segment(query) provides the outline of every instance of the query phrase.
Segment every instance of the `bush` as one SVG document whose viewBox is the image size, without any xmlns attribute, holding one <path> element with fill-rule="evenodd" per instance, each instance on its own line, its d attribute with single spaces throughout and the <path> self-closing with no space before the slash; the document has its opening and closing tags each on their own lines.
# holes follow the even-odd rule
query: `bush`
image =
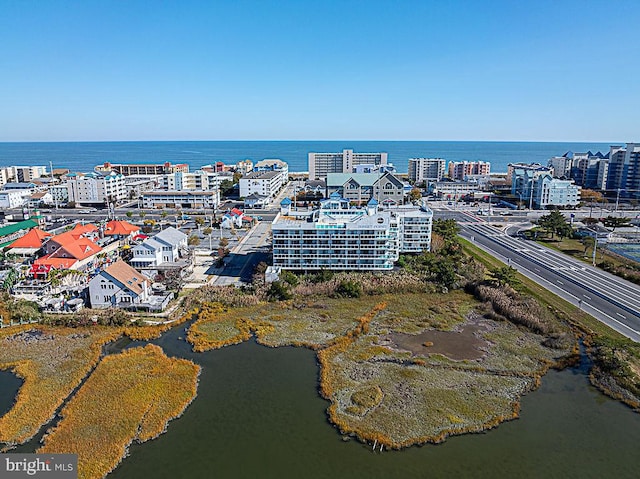
<svg viewBox="0 0 640 479">
<path fill-rule="evenodd" d="M 289 290 L 287 284 L 281 281 L 276 281 L 272 283 L 267 292 L 267 297 L 270 302 L 288 300 L 292 298 L 292 294 Z"/>
<path fill-rule="evenodd" d="M 362 288 L 361 284 L 355 281 L 343 280 L 338 286 L 333 296 L 340 298 L 357 298 L 361 296 L 362 292 Z"/>
</svg>

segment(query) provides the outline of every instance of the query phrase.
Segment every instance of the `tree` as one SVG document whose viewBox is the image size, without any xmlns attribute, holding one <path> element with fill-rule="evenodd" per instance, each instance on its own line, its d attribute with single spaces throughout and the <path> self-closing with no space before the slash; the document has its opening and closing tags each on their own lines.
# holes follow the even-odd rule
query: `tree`
<svg viewBox="0 0 640 479">
<path fill-rule="evenodd" d="M 199 216 L 196 216 L 194 220 L 196 224 L 198 227 L 199 228 L 203 225 L 205 224 L 205 220 L 203 217 Z"/>
<path fill-rule="evenodd" d="M 223 197 L 227 197 L 233 190 L 234 184 L 231 180 L 226 179 L 221 181 L 220 186 L 220 193 Z"/>
<path fill-rule="evenodd" d="M 228 246 L 229 242 L 230 241 L 226 238 L 221 238 L 219 242 L 220 247 L 222 248 L 226 248 Z"/>
<path fill-rule="evenodd" d="M 494 268 L 489 271 L 489 274 L 494 282 L 501 286 L 507 285 L 514 286 L 520 283 L 516 276 L 517 270 L 509 266 L 502 267 Z"/>
<path fill-rule="evenodd" d="M 282 271 L 279 277 L 280 281 L 282 281 L 288 284 L 293 287 L 297 286 L 299 282 L 299 280 L 295 273 L 285 270 L 283 271 Z"/>
<path fill-rule="evenodd" d="M 544 230 L 550 233 L 552 238 L 557 234 L 562 237 L 570 235 L 572 228 L 567 223 L 565 218 L 559 210 L 553 210 L 550 214 L 540 217 L 538 221 L 539 226 Z"/>
<path fill-rule="evenodd" d="M 411 201 L 420 201 L 422 197 L 422 194 L 419 188 L 412 188 L 408 196 Z"/>
<path fill-rule="evenodd" d="M 198 246 L 200 243 L 200 239 L 198 235 L 194 234 L 192 234 L 188 239 L 188 245 L 193 246 Z"/>
<path fill-rule="evenodd" d="M 335 297 L 342 298 L 357 298 L 361 296 L 362 292 L 362 288 L 361 284 L 355 281 L 343 280 L 338 286 L 334 294 Z"/>
<path fill-rule="evenodd" d="M 459 227 L 454 219 L 436 219 L 433 223 L 433 232 L 438 234 L 446 240 L 456 240 L 457 235 L 459 231 Z"/>
<path fill-rule="evenodd" d="M 129 219 L 133 217 L 133 212 L 131 211 L 127 211 L 126 214 L 127 218 L 129 218 Z"/>
<path fill-rule="evenodd" d="M 287 284 L 280 281 L 274 281 L 270 286 L 267 292 L 267 297 L 269 302 L 287 300 L 292 298 L 292 294 L 288 289 Z"/>
<path fill-rule="evenodd" d="M 213 230 L 211 227 L 207 227 L 203 229 L 203 234 L 207 235 L 208 236 L 212 234 Z"/>
<path fill-rule="evenodd" d="M 591 236 L 584 236 L 580 241 L 584 247 L 584 255 L 586 255 L 589 248 L 593 248 L 595 244 L 595 238 Z"/>
<path fill-rule="evenodd" d="M 139 213 L 139 217 L 142 219 L 144 219 L 145 215 L 146 217 L 146 212 L 144 211 L 140 211 Z"/>
<path fill-rule="evenodd" d="M 580 193 L 581 200 L 586 203 L 598 203 L 602 201 L 603 197 L 602 193 L 593 190 L 587 189 L 582 189 Z"/>
<path fill-rule="evenodd" d="M 618 227 L 630 224 L 629 223 L 631 219 L 624 217 L 607 216 L 603 221 L 604 226 L 612 228 L 613 232 Z"/>
</svg>

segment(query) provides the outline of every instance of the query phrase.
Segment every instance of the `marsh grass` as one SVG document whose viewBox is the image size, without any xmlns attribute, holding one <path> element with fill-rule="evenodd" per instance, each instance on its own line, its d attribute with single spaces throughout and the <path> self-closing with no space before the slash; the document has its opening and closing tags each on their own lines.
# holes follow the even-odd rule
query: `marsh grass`
<svg viewBox="0 0 640 479">
<path fill-rule="evenodd" d="M 106 327 L 77 328 L 77 329 L 41 326 L 20 326 L 0 330 L 0 369 L 10 369 L 25 381 L 19 391 L 14 405 L 0 420 L 0 443 L 15 445 L 24 443 L 36 434 L 42 425 L 52 418 L 56 410 L 99 360 L 102 346 L 120 336 L 120 330 Z"/>
<path fill-rule="evenodd" d="M 167 357 L 158 346 L 148 345 L 143 348 L 133 348 L 122 353 L 105 357 L 78 392 L 62 410 L 60 423 L 44 437 L 44 446 L 37 451 L 43 453 L 78 453 L 79 479 L 96 479 L 104 476 L 116 467 L 126 454 L 128 446 L 134 441 L 145 442 L 162 434 L 170 420 L 180 416 L 196 395 L 197 383 L 200 367 L 187 360 Z"/>
</svg>

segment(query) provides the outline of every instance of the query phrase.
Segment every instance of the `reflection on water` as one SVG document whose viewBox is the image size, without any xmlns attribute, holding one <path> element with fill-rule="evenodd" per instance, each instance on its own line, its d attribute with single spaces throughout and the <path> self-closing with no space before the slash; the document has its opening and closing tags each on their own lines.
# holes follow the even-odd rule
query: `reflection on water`
<svg viewBox="0 0 640 479">
<path fill-rule="evenodd" d="M 23 381 L 10 371 L 4 370 L 0 370 L 0 416 L 4 415 L 5 413 L 9 411 L 13 404 L 18 391 L 21 386 Z"/>
<path fill-rule="evenodd" d="M 640 416 L 625 406 L 602 395 L 587 383 L 586 366 L 547 374 L 540 389 L 524 397 L 520 418 L 485 433 L 451 437 L 443 444 L 414 447 L 401 451 L 371 452 L 370 447 L 353 440 L 346 442 L 326 420 L 327 402 L 319 397 L 317 389 L 318 371 L 314 353 L 304 348 L 266 348 L 251 342 L 196 355 L 183 340 L 184 326 L 171 331 L 155 342 L 163 347 L 167 354 L 189 358 L 203 366 L 197 398 L 187 409 L 183 417 L 169 423 L 168 432 L 155 440 L 131 447 L 130 456 L 108 477 L 113 478 L 294 478 L 464 478 L 605 478 L 636 478 L 640 469 L 640 455 L 636 452 L 640 439 Z M 0 408 L 10 406 L 21 381 L 8 372 L 0 372 Z M 124 340 L 112 346 L 110 352 L 140 344 Z M 37 447 L 34 441 L 17 450 L 32 453 Z"/>
</svg>

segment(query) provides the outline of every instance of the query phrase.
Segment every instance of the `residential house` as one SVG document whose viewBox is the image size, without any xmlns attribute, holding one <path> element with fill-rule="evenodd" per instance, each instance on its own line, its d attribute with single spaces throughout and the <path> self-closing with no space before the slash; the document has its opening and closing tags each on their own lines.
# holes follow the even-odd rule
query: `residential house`
<svg viewBox="0 0 640 479">
<path fill-rule="evenodd" d="M 172 227 L 168 227 L 150 238 L 146 239 L 141 243 L 132 248 L 132 254 L 131 265 L 137 268 L 143 268 L 148 271 L 148 275 L 153 275 L 156 267 L 164 265 L 170 267 L 180 259 L 188 248 L 187 243 L 187 235 Z"/>
<path fill-rule="evenodd" d="M 89 283 L 89 299 L 92 308 L 103 308 L 116 307 L 129 308 L 141 305 L 147 301 L 150 295 L 151 283 L 149 279 L 132 267 L 120 260 L 112 264 L 97 274 Z"/>
<path fill-rule="evenodd" d="M 390 173 L 379 174 L 375 173 L 328 173 L 326 179 L 326 196 L 330 197 L 333 193 L 337 193 L 342 197 L 355 204 L 362 205 L 367 203 L 370 199 L 374 198 L 382 204 L 402 204 L 404 197 L 404 185 L 402 181 Z"/>
<path fill-rule="evenodd" d="M 38 226 L 38 217 L 32 217 L 32 218 L 5 226 L 0 228 L 0 247 L 8 246 L 9 245 L 19 238 L 23 236 L 30 230 Z"/>
<path fill-rule="evenodd" d="M 140 233 L 140 228 L 126 221 L 113 220 L 106 223 L 103 232 L 104 236 L 110 236 L 128 242 Z"/>
</svg>

